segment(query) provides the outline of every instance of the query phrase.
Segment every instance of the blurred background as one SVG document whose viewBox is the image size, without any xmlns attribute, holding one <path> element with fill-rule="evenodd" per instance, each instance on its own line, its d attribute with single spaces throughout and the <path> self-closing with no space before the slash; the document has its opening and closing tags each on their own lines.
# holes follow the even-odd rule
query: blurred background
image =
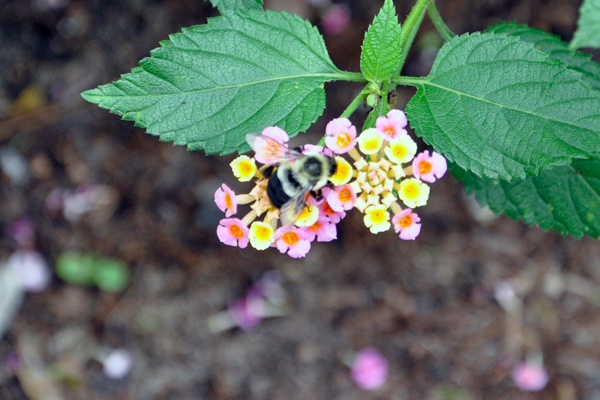
<svg viewBox="0 0 600 400">
<path fill-rule="evenodd" d="M 221 182 L 242 193 L 251 189 L 235 180 L 228 165 L 234 157 L 209 156 L 163 143 L 115 115 L 81 100 L 80 92 L 119 79 L 170 34 L 219 14 L 209 3 L 198 0 L 4 0 L 0 2 L 0 169 L 0 360 L 0 400 L 121 399 L 500 399 L 600 400 L 600 246 L 597 240 L 567 238 L 491 214 L 474 203 L 450 174 L 434 184 L 428 205 L 420 210 L 422 232 L 415 242 L 402 241 L 392 232 L 373 235 L 364 227 L 361 214 L 353 210 L 338 227 L 338 241 L 314 244 L 305 259 L 294 260 L 272 248 L 262 252 L 224 246 L 214 233 L 222 215 L 212 199 Z M 503 21 L 517 21 L 571 39 L 581 2 L 577 0 L 439 0 L 439 12 L 455 33 L 473 32 Z M 365 31 L 384 1 L 264 0 L 268 9 L 290 11 L 310 20 L 322 32 L 334 63 L 342 70 L 359 71 L 359 51 Z M 362 391 L 349 375 L 353 351 L 375 347 L 389 363 L 389 377 L 377 391 Z M 322 136 L 326 122 L 340 114 L 362 87 L 355 83 L 328 83 L 326 112 L 297 143 L 314 142 Z M 426 17 L 404 70 L 405 75 L 426 76 L 442 41 Z M 394 1 L 401 21 L 409 13 L 414 1 Z M 397 108 L 403 108 L 415 89 L 399 88 Z M 360 127 L 368 110 L 361 107 L 351 120 Z M 527 360 L 530 370 L 519 376 L 514 367 Z M 259 316 L 244 306 L 259 303 Z"/>
</svg>

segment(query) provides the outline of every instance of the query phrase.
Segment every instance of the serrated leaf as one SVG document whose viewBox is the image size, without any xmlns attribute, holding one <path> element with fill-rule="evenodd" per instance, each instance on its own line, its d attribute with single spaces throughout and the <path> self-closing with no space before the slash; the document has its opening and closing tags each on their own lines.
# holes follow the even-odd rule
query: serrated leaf
<svg viewBox="0 0 600 400">
<path fill-rule="evenodd" d="M 577 72 L 528 43 L 511 36 L 475 33 L 454 38 L 445 44 L 439 52 L 429 76 L 422 80 L 417 92 L 406 107 L 406 113 L 416 133 L 451 161 L 479 176 L 485 176 L 492 179 L 522 179 L 554 166 L 569 164 L 573 158 L 586 158 L 600 151 L 600 92 L 592 89 Z"/>
<path fill-rule="evenodd" d="M 528 177 L 524 180 L 515 180 L 511 182 L 483 179 L 461 169 L 455 164 L 450 164 L 450 169 L 457 179 L 462 180 L 468 193 L 474 193 L 481 206 L 487 205 L 497 214 L 504 213 L 516 220 L 520 219 L 529 225 L 538 224 L 543 230 L 553 229 L 562 234 L 569 234 L 579 238 L 585 234 L 596 238 L 600 237 L 600 158 L 594 157 L 587 160 L 574 160 L 571 165 L 557 167 L 542 171 L 535 177 Z"/>
<path fill-rule="evenodd" d="M 600 0 L 584 0 L 579 12 L 578 28 L 574 35 L 570 45 L 574 48 L 587 47 L 600 48 Z"/>
<path fill-rule="evenodd" d="M 592 56 L 590 54 L 570 49 L 569 44 L 563 41 L 557 36 L 535 28 L 531 28 L 525 25 L 520 25 L 513 23 L 499 23 L 487 29 L 485 33 L 494 33 L 518 36 L 521 40 L 532 43 L 539 49 L 547 53 L 552 57 L 561 61 L 566 64 L 568 68 L 574 69 L 582 74 L 582 78 L 589 82 L 595 89 L 600 89 L 600 64 L 591 60 Z"/>
<path fill-rule="evenodd" d="M 401 49 L 400 36 L 401 38 L 401 27 L 398 21 L 392 0 L 386 0 L 380 12 L 375 18 L 365 35 L 362 47 L 360 63 L 361 70 L 366 79 L 373 82 L 379 83 L 391 77 L 398 65 Z"/>
<path fill-rule="evenodd" d="M 234 12 L 237 10 L 263 10 L 262 6 L 263 2 L 262 0 L 209 0 L 213 6 L 218 8 L 220 13 L 223 14 Z"/>
<path fill-rule="evenodd" d="M 298 17 L 285 12 L 238 12 L 210 19 L 208 24 L 184 29 L 161 43 L 161 47 L 152 51 L 151 57 L 141 60 L 140 65 L 117 81 L 83 93 L 85 99 L 135 122 L 137 126 L 145 127 L 148 133 L 160 136 L 161 140 L 187 146 L 192 150 L 204 149 L 207 154 L 216 153 L 226 154 L 236 151 L 244 152 L 250 149 L 245 142 L 245 135 L 250 132 L 261 132 L 266 126 L 277 125 L 286 130 L 292 136 L 310 126 L 321 114 L 325 105 L 324 82 L 344 77 L 329 58 L 322 37 L 312 25 Z"/>
</svg>

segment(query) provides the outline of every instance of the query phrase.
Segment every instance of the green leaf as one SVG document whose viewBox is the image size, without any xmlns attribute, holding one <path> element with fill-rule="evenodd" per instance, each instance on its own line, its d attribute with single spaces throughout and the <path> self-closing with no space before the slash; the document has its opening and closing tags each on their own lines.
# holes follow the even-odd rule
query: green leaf
<svg viewBox="0 0 600 400">
<path fill-rule="evenodd" d="M 83 93 L 85 99 L 135 122 L 137 126 L 145 127 L 148 133 L 160 136 L 161 141 L 171 141 L 179 145 L 187 145 L 190 150 L 204 149 L 207 154 L 217 153 L 226 154 L 236 151 L 244 152 L 250 149 L 245 142 L 245 135 L 250 132 L 260 132 L 267 126 L 276 125 L 284 129 L 292 136 L 310 126 L 322 114 L 325 104 L 324 81 L 346 78 L 334 65 L 328 55 L 322 37 L 315 28 L 301 18 L 284 13 L 266 12 L 238 12 L 210 19 L 208 24 L 185 29 L 166 40 L 135 68 L 118 81 Z"/>
<path fill-rule="evenodd" d="M 580 9 L 580 16 L 578 22 L 578 28 L 574 35 L 573 39 L 569 45 L 573 48 L 587 47 L 600 48 L 600 0 L 584 0 L 584 1 Z"/>
<path fill-rule="evenodd" d="M 583 79 L 587 81 L 596 89 L 600 89 L 600 64 L 591 60 L 592 56 L 590 54 L 574 50 L 568 48 L 569 44 L 563 41 L 557 36 L 538 29 L 531 28 L 525 25 L 519 25 L 515 23 L 499 23 L 487 29 L 485 33 L 494 33 L 518 36 L 521 40 L 532 43 L 539 49 L 547 53 L 552 57 L 563 62 L 570 68 L 581 73 Z"/>
<path fill-rule="evenodd" d="M 234 12 L 237 10 L 263 10 L 262 6 L 263 2 L 262 0 L 210 0 L 213 6 L 218 8 L 220 13 L 224 15 L 224 14 Z"/>
<path fill-rule="evenodd" d="M 78 285 L 91 285 L 94 272 L 94 264 L 95 260 L 94 256 L 90 254 L 82 255 L 78 253 L 70 252 L 64 252 L 56 259 L 55 269 L 58 276 L 67 283 Z"/>
<path fill-rule="evenodd" d="M 553 229 L 562 234 L 568 234 L 581 238 L 584 234 L 596 238 L 600 237 L 600 158 L 594 157 L 587 160 L 574 160 L 571 165 L 555 167 L 551 169 L 542 171 L 535 177 L 528 177 L 524 180 L 515 180 L 511 182 L 483 179 L 461 169 L 455 163 L 449 166 L 456 178 L 462 180 L 468 193 L 474 193 L 481 206 L 487 205 L 497 214 L 504 212 L 510 217 L 516 220 L 521 219 L 529 225 L 537 224 L 544 230 Z"/>
<path fill-rule="evenodd" d="M 382 8 L 367 31 L 363 42 L 360 63 L 361 70 L 366 79 L 373 82 L 379 83 L 391 77 L 398 65 L 401 49 L 401 27 L 398 21 L 392 0 L 386 0 Z"/>
<path fill-rule="evenodd" d="M 127 286 L 129 282 L 129 272 L 127 267 L 121 260 L 102 258 L 96 261 L 96 267 L 93 276 L 93 280 L 100 290 L 114 293 L 123 291 Z"/>
<path fill-rule="evenodd" d="M 600 152 L 600 92 L 592 89 L 579 73 L 528 43 L 511 36 L 475 33 L 454 38 L 445 44 L 439 52 L 429 76 L 420 80 L 410 80 L 418 86 L 418 91 L 406 107 L 406 113 L 416 133 L 451 161 L 479 176 L 509 180 L 537 174 L 540 170 L 570 163 L 573 158 L 588 158 L 590 154 Z"/>
</svg>

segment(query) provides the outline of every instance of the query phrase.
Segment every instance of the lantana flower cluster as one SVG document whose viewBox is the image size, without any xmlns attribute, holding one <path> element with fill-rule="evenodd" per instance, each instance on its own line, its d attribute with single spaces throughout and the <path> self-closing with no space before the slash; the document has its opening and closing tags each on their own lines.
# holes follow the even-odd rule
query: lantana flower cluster
<svg viewBox="0 0 600 400">
<path fill-rule="evenodd" d="M 305 145 L 303 151 L 319 152 L 336 159 L 337 171 L 329 180 L 331 184 L 321 189 L 322 199 L 318 201 L 310 195 L 306 206 L 300 217 L 293 225 L 279 226 L 279 210 L 270 203 L 266 190 L 268 181 L 264 170 L 279 161 L 278 151 L 266 140 L 255 145 L 255 157 L 240 155 L 230 165 L 236 178 L 241 182 L 254 182 L 254 187 L 248 194 L 237 194 L 224 184 L 215 192 L 215 202 L 227 217 L 221 220 L 217 232 L 220 241 L 227 245 L 245 248 L 249 244 L 256 249 L 263 250 L 274 247 L 294 258 L 304 257 L 308 252 L 313 241 L 328 242 L 337 238 L 337 225 L 353 207 L 363 213 L 365 226 L 374 234 L 394 229 L 401 240 L 413 240 L 419 235 L 421 228 L 420 218 L 414 209 L 427 203 L 430 192 L 429 185 L 446 174 L 447 164 L 443 156 L 435 152 L 423 151 L 417 155 L 417 145 L 406 132 L 407 119 L 403 111 L 394 109 L 377 119 L 375 127 L 367 129 L 358 135 L 356 128 L 347 117 L 334 119 L 327 124 L 324 141 L 325 147 L 316 145 Z M 276 127 L 268 127 L 261 133 L 287 148 L 289 137 L 283 129 Z M 238 206 L 248 204 L 251 210 L 240 219 L 233 216 L 238 214 Z M 257 168 L 257 163 L 264 165 Z"/>
</svg>

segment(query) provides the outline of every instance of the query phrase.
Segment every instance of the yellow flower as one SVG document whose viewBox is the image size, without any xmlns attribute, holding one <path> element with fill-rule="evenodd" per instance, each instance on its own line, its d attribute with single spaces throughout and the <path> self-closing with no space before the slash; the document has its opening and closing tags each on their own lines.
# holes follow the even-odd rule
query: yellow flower
<svg viewBox="0 0 600 400">
<path fill-rule="evenodd" d="M 384 151 L 387 156 L 389 160 L 396 164 L 405 163 L 411 161 L 416 153 L 417 149 L 417 145 L 408 135 L 404 135 L 399 139 L 393 140 L 389 142 L 389 147 L 384 148 Z"/>
<path fill-rule="evenodd" d="M 319 215 L 319 211 L 317 207 L 312 205 L 306 205 L 302 213 L 298 219 L 294 224 L 299 227 L 303 227 L 312 226 L 317 220 Z"/>
<path fill-rule="evenodd" d="M 358 139 L 358 143 L 360 151 L 364 154 L 368 155 L 377 153 L 380 149 L 383 143 L 383 139 L 375 128 L 371 128 L 362 132 Z"/>
<path fill-rule="evenodd" d="M 257 222 L 253 222 L 250 228 L 249 233 L 250 244 L 257 250 L 264 250 L 268 248 L 274 241 L 274 232 L 273 228 L 270 224 L 263 222 L 255 221 Z"/>
<path fill-rule="evenodd" d="M 402 181 L 399 185 L 395 186 L 398 191 L 399 198 L 403 201 L 405 205 L 411 208 L 422 206 L 426 204 L 429 196 L 430 190 L 429 186 L 417 179 L 413 178 L 409 178 Z"/>
<path fill-rule="evenodd" d="M 391 225 L 390 221 L 390 214 L 387 210 L 387 207 L 384 205 L 374 205 L 376 206 L 371 206 L 365 209 L 364 222 L 366 227 L 370 229 L 371 233 L 376 234 L 380 232 L 386 231 L 390 229 Z"/>
<path fill-rule="evenodd" d="M 254 158 L 251 158 L 245 155 L 240 155 L 230 163 L 232 170 L 234 175 L 239 181 L 244 182 L 250 181 L 254 176 L 257 170 Z"/>
<path fill-rule="evenodd" d="M 335 159 L 337 163 L 336 173 L 328 179 L 336 186 L 348 183 L 352 177 L 353 168 L 350 163 L 341 157 L 336 157 Z"/>
</svg>

